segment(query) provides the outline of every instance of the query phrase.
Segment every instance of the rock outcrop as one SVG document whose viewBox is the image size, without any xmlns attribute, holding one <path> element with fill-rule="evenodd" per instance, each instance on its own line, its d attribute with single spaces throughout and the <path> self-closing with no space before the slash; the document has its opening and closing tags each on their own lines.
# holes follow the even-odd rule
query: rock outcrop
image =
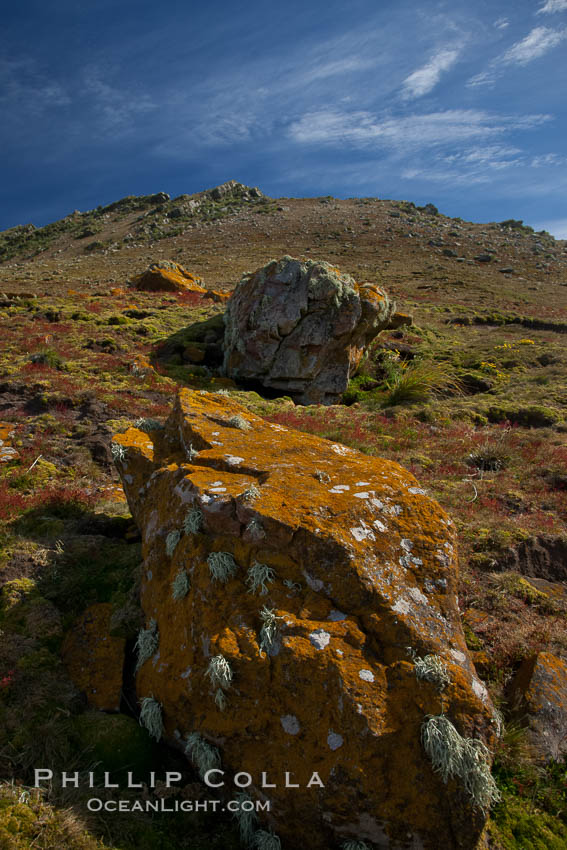
<svg viewBox="0 0 567 850">
<path fill-rule="evenodd" d="M 158 291 L 181 292 L 191 291 L 205 294 L 206 289 L 201 286 L 202 280 L 188 272 L 180 264 L 166 260 L 151 264 L 144 272 L 132 279 L 132 287 L 141 291 Z"/>
<path fill-rule="evenodd" d="M 395 307 L 383 290 L 370 284 L 359 285 L 349 276 L 324 262 L 306 261 L 283 257 L 242 278 L 227 304 L 223 368 L 226 375 L 236 380 L 253 381 L 263 386 L 279 390 L 302 403 L 335 403 L 347 387 L 349 377 L 353 375 L 368 344 L 380 330 L 386 327 Z"/>
<path fill-rule="evenodd" d="M 193 275 L 176 262 L 165 260 L 152 264 L 142 273 L 132 279 L 131 286 L 139 291 L 174 292 L 181 293 L 194 292 L 208 297 L 217 302 L 224 302 L 230 297 L 230 293 L 220 292 L 204 288 L 202 284 L 202 279 Z"/>
<path fill-rule="evenodd" d="M 513 684 L 513 697 L 519 716 L 527 723 L 529 743 L 542 761 L 559 760 L 567 753 L 567 662 L 551 653 L 541 652 L 535 656 L 524 661 Z"/>
<path fill-rule="evenodd" d="M 225 396 L 182 389 L 164 429 L 147 432 L 132 428 L 114 437 L 114 454 L 133 516 L 142 531 L 144 563 L 141 599 L 147 626 L 139 638 L 137 693 L 156 733 L 185 750 L 199 768 L 199 744 L 218 748 L 223 774 L 214 774 L 212 781 L 225 781 L 224 791 L 234 797 L 233 774 L 251 796 L 272 804 L 259 827 L 275 829 L 287 850 L 302 847 L 324 850 L 350 840 L 371 842 L 373 847 L 476 848 L 484 824 L 484 812 L 472 806 L 461 782 L 452 777 L 446 785 L 435 771 L 420 740 L 426 716 L 445 713 L 462 736 L 493 740 L 492 710 L 486 690 L 476 676 L 465 644 L 456 601 L 456 558 L 454 524 L 411 474 L 395 463 L 366 456 L 344 446 L 266 422 Z M 422 676 L 415 661 L 431 656 L 444 678 Z"/>
</svg>

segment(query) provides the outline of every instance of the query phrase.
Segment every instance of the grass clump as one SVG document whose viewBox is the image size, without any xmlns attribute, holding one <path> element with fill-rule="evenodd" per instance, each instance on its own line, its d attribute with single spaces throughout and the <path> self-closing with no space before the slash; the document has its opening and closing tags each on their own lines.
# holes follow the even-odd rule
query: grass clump
<svg viewBox="0 0 567 850">
<path fill-rule="evenodd" d="M 195 732 L 188 735 L 186 740 L 185 751 L 186 756 L 191 759 L 197 769 L 202 780 L 208 771 L 220 768 L 221 764 L 220 754 L 217 748 L 208 743 L 202 736 Z"/>
<path fill-rule="evenodd" d="M 415 675 L 418 680 L 427 681 L 433 684 L 440 693 L 451 683 L 449 671 L 445 663 L 441 657 L 435 654 L 426 655 L 424 658 L 418 658 L 412 648 L 408 648 L 409 653 L 413 659 Z"/>
<path fill-rule="evenodd" d="M 154 655 L 158 648 L 159 644 L 159 634 L 156 620 L 152 618 L 147 629 L 142 629 L 139 631 L 135 646 L 138 656 L 136 667 L 136 672 L 141 668 L 146 661 Z"/>
<path fill-rule="evenodd" d="M 183 522 L 183 529 L 186 535 L 199 533 L 202 526 L 203 514 L 198 508 L 192 508 L 187 513 Z"/>
<path fill-rule="evenodd" d="M 249 431 L 252 427 L 248 421 L 239 415 L 235 415 L 228 420 L 226 424 L 230 427 L 245 431 Z"/>
<path fill-rule="evenodd" d="M 242 791 L 235 796 L 239 804 L 239 809 L 233 814 L 238 824 L 240 840 L 244 846 L 251 846 L 253 842 L 256 830 L 257 816 L 254 808 L 254 804 L 250 795 Z"/>
<path fill-rule="evenodd" d="M 172 557 L 174 551 L 176 547 L 179 542 L 181 535 L 180 530 L 175 529 L 168 533 L 166 540 L 166 553 L 168 557 Z"/>
<path fill-rule="evenodd" d="M 172 596 L 174 600 L 181 600 L 188 594 L 190 587 L 190 579 L 185 569 L 181 568 L 175 576 L 172 582 Z"/>
<path fill-rule="evenodd" d="M 399 363 L 396 369 L 391 369 L 390 374 L 386 381 L 386 393 L 381 404 L 385 407 L 426 401 L 432 396 L 447 394 L 462 394 L 462 389 L 458 381 L 451 372 L 450 367 L 446 364 L 422 360 L 416 360 L 410 363 Z"/>
<path fill-rule="evenodd" d="M 242 492 L 241 497 L 244 501 L 252 501 L 260 496 L 260 491 L 255 485 L 251 485 Z"/>
<path fill-rule="evenodd" d="M 138 418 L 134 423 L 134 427 L 147 433 L 157 430 L 161 430 L 164 428 L 163 424 L 158 421 L 154 419 L 148 418 Z"/>
<path fill-rule="evenodd" d="M 264 650 L 268 654 L 275 644 L 278 633 L 278 622 L 282 617 L 277 616 L 274 610 L 264 606 L 259 614 L 262 621 L 262 626 L 260 632 L 260 639 L 259 648 L 261 656 Z"/>
<path fill-rule="evenodd" d="M 255 832 L 252 845 L 255 850 L 281 850 L 281 842 L 278 836 L 270 830 L 271 831 L 259 830 Z"/>
<path fill-rule="evenodd" d="M 255 540 L 260 540 L 265 538 L 266 534 L 264 529 L 260 521 L 255 518 L 252 518 L 246 527 L 246 532 Z"/>
<path fill-rule="evenodd" d="M 163 734 L 162 708 L 159 702 L 152 697 L 146 697 L 141 700 L 141 709 L 139 723 L 146 728 L 149 733 L 156 741 L 160 740 Z"/>
<path fill-rule="evenodd" d="M 266 583 L 275 581 L 275 572 L 273 568 L 255 561 L 248 571 L 246 581 L 249 593 L 255 593 L 259 590 L 261 595 L 265 595 L 269 592 Z"/>
<path fill-rule="evenodd" d="M 118 443 L 112 442 L 111 445 L 111 455 L 113 460 L 115 464 L 119 461 L 124 462 L 126 458 L 126 451 L 123 445 Z"/>
<path fill-rule="evenodd" d="M 423 746 L 432 763 L 433 770 L 441 775 L 442 780 L 446 784 L 450 776 L 460 779 L 474 806 L 486 811 L 492 805 L 500 800 L 501 795 L 491 774 L 489 761 L 490 751 L 480 739 L 463 738 L 448 718 L 443 715 L 436 716 L 428 715 L 422 725 L 421 736 Z"/>
<path fill-rule="evenodd" d="M 226 583 L 236 572 L 238 567 L 232 554 L 224 552 L 213 552 L 208 556 L 207 561 L 212 579 Z"/>
</svg>

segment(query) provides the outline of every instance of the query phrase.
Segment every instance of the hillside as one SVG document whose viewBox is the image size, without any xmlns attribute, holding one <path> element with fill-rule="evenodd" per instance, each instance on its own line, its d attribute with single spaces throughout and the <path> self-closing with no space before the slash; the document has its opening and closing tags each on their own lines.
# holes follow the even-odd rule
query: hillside
<svg viewBox="0 0 567 850">
<path fill-rule="evenodd" d="M 477 224 L 446 217 L 433 206 L 372 198 L 268 198 L 259 190 L 230 181 L 215 189 L 171 199 L 164 193 L 124 199 L 37 229 L 28 223 L 0 233 L 0 315 L 2 339 L 0 386 L 0 630 L 0 761 L 2 777 L 30 787 L 34 766 L 87 770 L 93 764 L 124 766 L 116 754 L 117 741 L 127 741 L 133 762 L 178 767 L 178 756 L 154 745 L 135 721 L 132 663 L 125 673 L 121 713 L 102 715 L 88 709 L 63 662 L 73 626 L 90 604 L 108 604 L 130 659 L 140 620 L 137 593 L 140 536 L 130 516 L 109 447 L 112 434 L 139 418 L 164 421 L 178 385 L 228 392 L 247 409 L 268 419 L 401 464 L 414 474 L 455 520 L 459 535 L 459 603 L 469 650 L 508 728 L 496 754 L 494 772 L 504 799 L 493 811 L 490 847 L 506 849 L 564 847 L 567 843 L 567 778 L 563 742 L 558 743 L 557 757 L 543 764 L 529 747 L 525 680 L 538 654 L 567 661 L 567 243 L 514 221 Z M 205 288 L 229 293 L 244 274 L 284 255 L 328 261 L 356 279 L 382 285 L 409 320 L 381 333 L 339 405 L 296 406 L 290 398 L 265 397 L 218 374 L 204 355 L 222 326 L 222 303 L 196 293 L 140 292 L 127 285 L 151 263 L 170 259 L 201 279 Z M 208 815 L 107 819 L 87 813 L 83 802 L 57 786 L 40 799 L 3 785 L 0 794 L 0 845 L 26 848 L 239 847 L 233 821 Z M 559 704 L 567 718 L 567 684 Z"/>
</svg>

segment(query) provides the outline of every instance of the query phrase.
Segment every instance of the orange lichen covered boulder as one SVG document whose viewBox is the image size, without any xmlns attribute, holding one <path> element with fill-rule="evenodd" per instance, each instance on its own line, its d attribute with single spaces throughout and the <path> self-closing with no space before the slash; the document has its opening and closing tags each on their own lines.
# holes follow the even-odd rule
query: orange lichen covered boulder
<svg viewBox="0 0 567 850">
<path fill-rule="evenodd" d="M 535 752 L 543 761 L 560 760 L 567 752 L 567 662 L 551 653 L 541 652 L 523 663 L 513 685 L 513 691 L 520 715 L 528 725 L 528 738 Z"/>
<path fill-rule="evenodd" d="M 15 431 L 15 427 L 13 423 L 0 422 L 0 463 L 16 460 L 19 458 L 19 452 L 10 444 L 10 440 L 14 437 Z"/>
<path fill-rule="evenodd" d="M 114 607 L 108 603 L 97 603 L 87 608 L 65 638 L 62 650 L 63 659 L 72 680 L 79 689 L 85 692 L 89 704 L 98 709 L 106 711 L 118 711 L 120 706 L 125 645 L 125 639 L 110 636 L 110 620 Z"/>
<path fill-rule="evenodd" d="M 396 463 L 369 457 L 336 443 L 269 423 L 222 395 L 181 389 L 165 428 L 146 433 L 133 428 L 114 437 L 116 461 L 131 510 L 142 532 L 144 562 L 141 599 L 146 618 L 137 676 L 138 699 L 153 698 L 154 722 L 159 702 L 166 740 L 184 749 L 199 767 L 197 740 L 219 749 L 222 773 L 210 775 L 233 798 L 240 781 L 252 797 L 270 802 L 270 811 L 262 815 L 262 829 L 274 828 L 285 844 L 323 850 L 353 839 L 378 846 L 472 848 L 478 844 L 486 815 L 471 804 L 459 779 L 443 782 L 420 743 L 425 716 L 445 713 L 462 736 L 493 742 L 493 711 L 485 688 L 476 676 L 463 636 L 456 599 L 456 557 L 454 524 L 411 474 Z M 450 680 L 444 689 L 416 675 L 415 659 L 439 655 Z"/>
<path fill-rule="evenodd" d="M 334 403 L 346 389 L 349 378 L 354 374 L 369 343 L 381 329 L 385 328 L 395 307 L 383 289 L 370 284 L 359 284 L 326 262 L 302 261 L 286 256 L 244 276 L 228 301 L 225 315 L 224 372 L 236 380 L 256 381 L 264 386 L 279 390 L 301 403 Z"/>
<path fill-rule="evenodd" d="M 132 280 L 132 284 L 135 289 L 143 291 L 158 291 L 181 292 L 191 291 L 205 294 L 207 290 L 201 286 L 202 280 L 185 270 L 180 264 L 170 261 L 161 261 L 152 264 L 141 274 Z"/>
</svg>

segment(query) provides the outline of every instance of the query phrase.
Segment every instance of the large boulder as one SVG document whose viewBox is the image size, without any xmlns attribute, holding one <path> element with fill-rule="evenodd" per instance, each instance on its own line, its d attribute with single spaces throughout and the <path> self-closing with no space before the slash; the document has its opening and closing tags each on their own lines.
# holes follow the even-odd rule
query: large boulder
<svg viewBox="0 0 567 850">
<path fill-rule="evenodd" d="M 380 330 L 386 327 L 395 307 L 383 290 L 371 284 L 358 285 L 351 277 L 324 262 L 302 261 L 286 256 L 244 276 L 228 301 L 225 316 L 224 373 L 233 379 L 257 382 L 262 386 L 279 390 L 302 403 L 335 403 L 347 387 L 349 377 L 353 375 L 368 344 Z"/>
<path fill-rule="evenodd" d="M 519 715 L 527 725 L 528 739 L 535 753 L 542 761 L 561 760 L 567 753 L 567 661 L 548 652 L 541 652 L 523 662 L 512 685 L 512 700 Z"/>
<path fill-rule="evenodd" d="M 461 782 L 454 777 L 444 784 L 419 740 L 427 715 L 448 717 L 461 736 L 492 742 L 493 715 L 487 692 L 475 674 L 463 636 L 456 598 L 457 571 L 454 524 L 403 467 L 319 438 L 264 421 L 225 396 L 181 389 L 165 428 L 148 433 L 132 428 L 114 437 L 114 454 L 133 516 L 142 531 L 144 564 L 141 597 L 147 628 L 140 633 L 137 690 L 151 729 L 181 747 L 199 767 L 203 744 L 219 749 L 225 789 L 234 798 L 233 773 L 252 797 L 271 802 L 261 829 L 274 828 L 288 850 L 301 847 L 325 850 L 351 840 L 371 842 L 373 847 L 472 848 L 478 846 L 485 815 L 471 804 Z M 419 675 L 417 661 L 427 658 L 448 680 Z"/>
<path fill-rule="evenodd" d="M 172 261 L 164 260 L 152 264 L 142 273 L 133 278 L 132 283 L 133 288 L 142 291 L 194 292 L 205 294 L 207 290 L 201 286 L 202 280 L 189 272 L 181 265 Z"/>
</svg>

